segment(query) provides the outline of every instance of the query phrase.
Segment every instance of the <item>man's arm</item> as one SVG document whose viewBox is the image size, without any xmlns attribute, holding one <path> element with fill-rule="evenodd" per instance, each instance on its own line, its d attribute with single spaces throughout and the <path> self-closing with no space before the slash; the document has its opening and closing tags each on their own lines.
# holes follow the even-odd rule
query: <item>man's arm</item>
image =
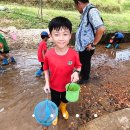
<svg viewBox="0 0 130 130">
<path fill-rule="evenodd" d="M 94 37 L 93 45 L 97 45 L 101 39 L 103 34 L 104 34 L 105 30 L 106 30 L 105 27 L 106 26 L 102 26 L 98 28 L 95 34 L 95 39 Z"/>
<path fill-rule="evenodd" d="M 89 44 L 86 48 L 88 50 L 92 50 L 94 46 L 95 49 L 95 47 L 99 42 L 101 40 L 102 36 L 105 31 L 105 26 L 102 26 L 98 28 L 95 34 L 94 40 L 93 43 Z"/>
<path fill-rule="evenodd" d="M 99 14 L 99 13 L 96 8 L 92 8 L 90 11 L 89 16 L 91 18 L 89 18 L 94 29 L 96 30 L 93 43 L 89 44 L 87 47 L 88 50 L 92 50 L 93 48 L 93 46 L 94 48 L 96 44 L 97 45 L 101 39 L 103 34 L 105 31 L 106 30 L 103 22 Z"/>
</svg>

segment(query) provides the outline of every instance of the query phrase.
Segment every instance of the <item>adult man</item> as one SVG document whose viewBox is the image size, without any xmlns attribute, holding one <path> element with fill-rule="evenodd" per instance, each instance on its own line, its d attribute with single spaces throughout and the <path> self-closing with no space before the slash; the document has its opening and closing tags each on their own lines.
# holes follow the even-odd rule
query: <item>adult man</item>
<svg viewBox="0 0 130 130">
<path fill-rule="evenodd" d="M 90 3 L 89 4 L 89 0 L 74 0 L 75 6 L 77 10 L 78 10 L 81 15 L 81 21 L 78 29 L 76 33 L 76 38 L 75 47 L 76 49 L 79 53 L 80 61 L 82 65 L 82 67 L 80 75 L 81 78 L 78 83 L 80 84 L 87 83 L 89 78 L 91 67 L 91 57 L 94 53 L 95 49 L 95 47 L 98 43 L 102 37 L 103 33 L 104 33 L 105 29 L 103 22 L 101 18 L 98 10 Z"/>
</svg>

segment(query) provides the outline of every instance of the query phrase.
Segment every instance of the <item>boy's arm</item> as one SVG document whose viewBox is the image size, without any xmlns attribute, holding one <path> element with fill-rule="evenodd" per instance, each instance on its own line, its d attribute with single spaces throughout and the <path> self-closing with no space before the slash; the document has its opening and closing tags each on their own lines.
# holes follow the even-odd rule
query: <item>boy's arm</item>
<svg viewBox="0 0 130 130">
<path fill-rule="evenodd" d="M 44 89 L 45 93 L 50 93 L 50 89 L 49 76 L 49 71 L 47 70 L 44 71 L 45 77 L 45 84 Z"/>
<path fill-rule="evenodd" d="M 82 66 L 80 62 L 79 56 L 77 52 L 76 53 L 75 57 L 76 56 L 75 60 L 76 59 L 74 71 L 71 76 L 71 82 L 77 82 L 79 79 L 79 75 L 81 70 L 81 66 Z"/>
<path fill-rule="evenodd" d="M 75 68 L 75 72 L 76 72 L 80 73 L 81 69 L 81 67 L 80 67 L 76 69 Z"/>
<path fill-rule="evenodd" d="M 4 31 L 0 29 L 0 31 L 6 34 L 7 32 Z"/>
<path fill-rule="evenodd" d="M 115 35 L 110 38 L 114 39 L 115 37 Z"/>
<path fill-rule="evenodd" d="M 42 50 L 42 55 L 43 59 L 45 55 L 45 51 L 43 50 Z"/>
</svg>

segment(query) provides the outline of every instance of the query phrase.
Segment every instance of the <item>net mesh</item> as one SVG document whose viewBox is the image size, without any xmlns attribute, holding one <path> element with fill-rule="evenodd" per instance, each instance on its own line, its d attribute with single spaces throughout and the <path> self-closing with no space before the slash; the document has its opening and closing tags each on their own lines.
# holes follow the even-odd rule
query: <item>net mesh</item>
<svg viewBox="0 0 130 130">
<path fill-rule="evenodd" d="M 47 126 L 51 125 L 52 121 L 57 117 L 58 113 L 58 109 L 56 105 L 56 104 L 51 101 L 47 99 L 46 100 L 39 103 L 35 106 L 34 113 L 36 121 L 41 124 L 45 126 Z"/>
</svg>

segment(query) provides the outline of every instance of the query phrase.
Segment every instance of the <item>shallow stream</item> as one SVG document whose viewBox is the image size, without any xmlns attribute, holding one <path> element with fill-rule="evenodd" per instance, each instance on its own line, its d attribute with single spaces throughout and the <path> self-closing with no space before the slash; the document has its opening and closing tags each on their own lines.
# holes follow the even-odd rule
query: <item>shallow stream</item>
<svg viewBox="0 0 130 130">
<path fill-rule="evenodd" d="M 40 67 L 40 63 L 37 60 L 37 50 L 29 50 L 23 49 L 25 50 L 14 50 L 10 52 L 15 56 L 17 63 L 13 65 L 12 64 L 5 66 L 1 66 L 0 75 L 0 130 L 41 130 L 41 125 L 37 124 L 35 120 L 32 116 L 35 105 L 39 102 L 46 98 L 46 96 L 43 90 L 44 85 L 45 81 L 44 80 L 44 75 L 40 78 L 35 77 L 35 73 L 38 68 Z M 102 45 L 98 46 L 96 51 L 92 59 L 92 68 L 96 68 L 102 65 L 107 66 L 111 66 L 116 68 L 116 65 L 120 62 L 129 61 L 130 59 L 130 45 L 129 43 L 120 44 L 122 49 L 113 50 L 115 49 L 105 49 L 104 45 Z M 60 114 L 59 124 L 55 127 L 51 126 L 48 130 L 62 130 L 60 129 L 67 130 L 72 124 L 73 126 L 76 119 L 75 115 L 78 114 L 78 108 L 74 108 L 76 104 L 71 103 L 68 105 L 70 111 L 70 119 L 67 121 L 64 120 Z"/>
</svg>

